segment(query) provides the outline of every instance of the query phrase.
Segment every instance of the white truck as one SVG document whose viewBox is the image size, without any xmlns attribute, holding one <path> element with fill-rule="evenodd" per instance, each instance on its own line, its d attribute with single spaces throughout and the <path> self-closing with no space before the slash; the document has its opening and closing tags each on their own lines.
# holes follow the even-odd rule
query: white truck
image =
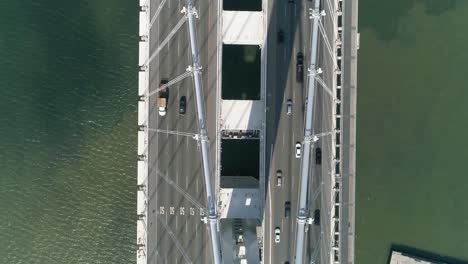
<svg viewBox="0 0 468 264">
<path fill-rule="evenodd" d="M 167 108 L 168 92 L 168 87 L 167 87 L 158 92 L 158 102 L 157 100 L 158 108 L 158 112 L 160 116 L 165 116 L 167 112 Z M 161 81 L 159 87 L 160 87 L 168 83 L 168 81 L 164 79 L 162 80 Z"/>
</svg>

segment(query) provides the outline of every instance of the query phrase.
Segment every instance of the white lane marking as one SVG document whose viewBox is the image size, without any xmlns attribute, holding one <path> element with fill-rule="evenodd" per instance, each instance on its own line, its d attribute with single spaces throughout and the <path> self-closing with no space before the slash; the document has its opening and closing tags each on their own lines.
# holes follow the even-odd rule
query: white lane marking
<svg viewBox="0 0 468 264">
<path fill-rule="evenodd" d="M 180 207 L 175 207 L 171 206 L 171 207 L 164 206 L 160 206 L 158 211 L 156 211 L 157 216 L 158 215 L 165 215 L 167 211 L 167 207 L 169 209 L 169 213 L 170 215 L 181 216 L 204 216 L 205 214 L 205 209 L 203 208 L 199 208 L 199 210 L 195 210 L 198 208 L 194 207 L 191 207 L 186 209 L 184 206 Z"/>
<path fill-rule="evenodd" d="M 304 15 L 302 16 L 307 17 L 307 12 L 310 10 L 307 8 L 303 8 L 304 14 Z"/>
<path fill-rule="evenodd" d="M 189 139 L 185 138 L 184 141 L 185 139 L 186 145 L 185 143 L 186 149 L 185 153 L 190 153 L 189 150 Z M 185 179 L 185 190 L 188 190 L 188 187 L 189 181 L 188 177 L 184 177 Z M 186 159 L 186 164 L 190 164 L 190 159 Z M 185 172 L 186 174 L 187 176 L 187 171 Z M 185 167 L 188 168 L 189 168 L 189 166 Z M 186 128 L 185 130 L 187 130 Z"/>
<path fill-rule="evenodd" d="M 178 135 L 179 130 L 179 126 L 177 126 L 177 118 L 176 121 L 176 129 L 177 133 L 176 138 L 176 146 L 178 146 L 179 140 L 179 133 Z M 176 171 L 176 183 L 179 187 L 180 184 L 179 175 L 179 170 L 177 167 Z M 179 90 L 177 87 L 177 93 L 176 102 L 180 97 Z M 176 164 L 183 158 L 181 156 L 181 159 L 176 159 Z M 179 46 L 180 41 L 179 37 L 177 43 Z M 180 168 L 183 166 L 180 166 L 180 167 L 176 165 L 178 167 Z"/>
<path fill-rule="evenodd" d="M 291 86 L 292 92 L 292 99 L 293 105 L 292 110 L 294 115 L 294 108 L 298 108 L 297 107 L 293 107 L 297 104 L 297 100 L 294 99 L 296 99 L 295 96 L 295 89 L 296 91 L 295 87 L 294 82 L 294 77 L 292 78 L 293 80 L 293 85 Z M 294 72 L 295 72 L 295 70 L 291 71 Z M 294 54 L 296 54 L 295 52 Z"/>
</svg>

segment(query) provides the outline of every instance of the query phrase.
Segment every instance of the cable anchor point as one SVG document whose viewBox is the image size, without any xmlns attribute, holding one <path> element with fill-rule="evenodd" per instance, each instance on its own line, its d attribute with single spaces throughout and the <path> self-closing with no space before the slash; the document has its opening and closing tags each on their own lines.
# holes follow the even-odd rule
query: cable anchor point
<svg viewBox="0 0 468 264">
<path fill-rule="evenodd" d="M 309 8 L 309 12 L 310 14 L 309 19 L 311 19 L 320 18 L 321 14 L 321 12 L 320 11 L 315 9 Z"/>
</svg>

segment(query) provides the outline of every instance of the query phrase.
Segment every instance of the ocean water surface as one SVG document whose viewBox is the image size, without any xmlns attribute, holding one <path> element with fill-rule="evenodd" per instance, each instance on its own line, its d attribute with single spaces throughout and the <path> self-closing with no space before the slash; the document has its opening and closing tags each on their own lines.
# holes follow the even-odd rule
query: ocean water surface
<svg viewBox="0 0 468 264">
<path fill-rule="evenodd" d="M 468 76 L 468 34 L 466 18 L 468 14 L 468 1 L 458 0 L 398 0 L 394 1 L 372 0 L 359 0 L 360 44 L 358 72 L 357 161 L 356 228 L 356 264 L 386 264 L 392 246 L 405 246 L 457 259 L 454 263 L 468 260 L 468 174 L 466 168 L 468 157 L 468 96 L 467 82 Z"/>
<path fill-rule="evenodd" d="M 134 263 L 136 251 L 136 157 L 138 25 L 138 2 L 118 0 L 85 0 L 73 1 L 39 0 L 35 1 L 1 1 L 0 9 L 0 263 L 42 263 L 46 264 L 63 263 Z"/>
</svg>

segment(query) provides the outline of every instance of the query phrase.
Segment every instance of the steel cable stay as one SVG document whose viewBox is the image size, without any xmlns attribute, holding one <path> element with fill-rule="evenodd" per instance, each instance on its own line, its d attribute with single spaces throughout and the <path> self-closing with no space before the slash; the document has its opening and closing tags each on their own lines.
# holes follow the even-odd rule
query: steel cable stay
<svg viewBox="0 0 468 264">
<path fill-rule="evenodd" d="M 167 232 L 170 236 L 176 245 L 177 248 L 180 252 L 184 258 L 184 259 L 186 262 L 187 263 L 193 263 L 188 255 L 185 251 L 184 246 L 183 248 L 179 241 L 176 237 L 171 229 L 164 220 L 159 217 L 159 215 L 157 215 L 157 218 L 162 225 L 163 225 Z"/>
<path fill-rule="evenodd" d="M 330 12 L 330 14 L 332 18 L 333 28 L 336 28 L 336 17 L 335 12 Z M 330 0 L 325 1 L 327 2 L 328 8 L 330 10 L 334 10 L 332 9 L 332 5 L 330 1 Z"/>
<path fill-rule="evenodd" d="M 315 247 L 313 252 L 312 253 L 310 258 L 310 262 L 311 264 L 315 263 L 315 260 L 319 251 L 320 248 L 321 250 L 321 247 L 319 246 L 317 247 Z M 323 236 L 322 231 L 319 236 L 317 241 L 316 242 L 317 245 L 320 245 L 322 238 L 322 234 Z"/>
<path fill-rule="evenodd" d="M 156 20 L 166 1 L 167 0 L 162 0 L 158 8 L 153 16 L 153 18 L 152 18 L 149 26 L 148 31 L 152 28 L 152 26 Z"/>
<path fill-rule="evenodd" d="M 193 133 L 182 132 L 178 131 L 165 130 L 161 129 L 148 128 L 147 130 L 153 132 L 164 133 L 174 135 L 190 137 L 196 139 L 198 138 L 198 135 Z"/>
<path fill-rule="evenodd" d="M 317 75 L 316 74 L 315 78 L 317 81 L 322 87 L 332 98 L 335 102 L 342 102 L 338 99 L 337 99 L 331 90 L 325 83 L 322 78 Z"/>
<path fill-rule="evenodd" d="M 337 63 L 336 56 L 336 55 L 332 48 L 324 27 L 322 21 L 322 16 L 325 16 L 325 12 L 323 10 L 320 14 L 319 23 L 319 29 L 323 38 L 329 54 L 333 62 L 333 64 L 336 70 L 341 71 Z"/>
<path fill-rule="evenodd" d="M 171 80 L 167 83 L 160 86 L 155 90 L 149 93 L 148 96 L 149 97 L 165 89 L 170 86 L 174 85 L 175 84 L 192 75 L 191 67 L 188 67 L 186 72 L 183 73 Z"/>
<path fill-rule="evenodd" d="M 175 135 L 185 136 L 190 137 L 196 140 L 200 140 L 198 139 L 200 138 L 198 134 L 183 132 L 166 130 L 150 128 L 147 127 L 147 122 L 144 123 L 146 124 L 138 126 L 143 130 L 145 130 L 153 132 L 170 134 Z M 139 155 L 138 158 L 141 161 L 147 162 L 147 159 L 145 155 Z M 146 145 L 143 153 L 147 153 L 146 152 L 149 146 L 147 143 Z M 145 195 L 147 195 L 146 190 L 145 191 Z M 146 180 L 145 185 L 147 182 Z"/>
<path fill-rule="evenodd" d="M 171 179 L 167 177 L 167 173 L 165 174 L 164 174 L 158 170 L 158 175 L 163 179 L 170 185 L 173 187 L 180 193 L 198 209 L 202 209 L 205 211 L 206 211 L 206 207 L 205 207 L 198 202 L 197 202 L 195 198 L 193 198 L 190 194 L 185 191 Z"/>
<path fill-rule="evenodd" d="M 170 40 L 173 36 L 187 20 L 187 16 L 184 15 L 179 21 L 176 25 L 171 31 L 165 39 L 160 44 L 157 49 L 147 60 L 144 64 L 146 67 L 154 59 Z"/>
</svg>

